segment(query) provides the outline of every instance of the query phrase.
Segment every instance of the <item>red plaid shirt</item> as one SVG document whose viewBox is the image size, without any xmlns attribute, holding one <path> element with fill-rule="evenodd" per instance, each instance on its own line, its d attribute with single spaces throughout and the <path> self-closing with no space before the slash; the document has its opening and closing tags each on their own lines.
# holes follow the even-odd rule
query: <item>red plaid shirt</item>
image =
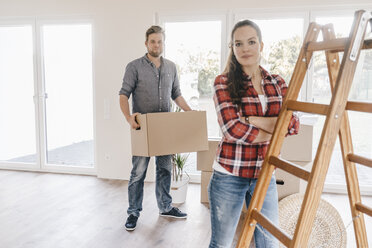
<svg viewBox="0 0 372 248">
<path fill-rule="evenodd" d="M 223 135 L 222 139 L 218 147 L 216 159 L 218 163 L 228 171 L 237 176 L 249 178 L 258 178 L 264 158 L 268 148 L 269 141 L 254 144 L 252 143 L 258 135 L 259 129 L 252 125 L 240 121 L 240 116 L 251 116 L 274 117 L 278 116 L 282 105 L 282 102 L 287 90 L 287 86 L 283 78 L 277 75 L 270 74 L 260 66 L 261 73 L 263 80 L 263 89 L 267 104 L 266 111 L 264 115 L 258 95 L 249 77 L 245 75 L 245 80 L 244 80 L 246 92 L 241 101 L 241 112 L 238 111 L 238 107 L 233 103 L 227 88 L 227 75 L 220 75 L 216 77 L 214 85 L 215 93 L 213 97 L 220 127 L 222 131 Z M 288 128 L 288 135 L 298 134 L 299 121 L 297 116 L 293 115 Z"/>
</svg>

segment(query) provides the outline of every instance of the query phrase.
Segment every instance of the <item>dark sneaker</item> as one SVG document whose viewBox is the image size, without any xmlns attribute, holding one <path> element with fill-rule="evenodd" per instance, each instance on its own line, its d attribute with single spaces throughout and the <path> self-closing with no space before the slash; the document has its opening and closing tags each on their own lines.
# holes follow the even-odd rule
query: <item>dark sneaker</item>
<svg viewBox="0 0 372 248">
<path fill-rule="evenodd" d="M 127 231 L 131 231 L 135 230 L 137 221 L 138 219 L 138 217 L 133 215 L 129 215 L 125 224 L 125 227 Z"/>
<path fill-rule="evenodd" d="M 174 207 L 168 212 L 166 212 L 159 214 L 162 216 L 176 218 L 187 218 L 187 214 L 180 211 L 178 208 Z"/>
</svg>

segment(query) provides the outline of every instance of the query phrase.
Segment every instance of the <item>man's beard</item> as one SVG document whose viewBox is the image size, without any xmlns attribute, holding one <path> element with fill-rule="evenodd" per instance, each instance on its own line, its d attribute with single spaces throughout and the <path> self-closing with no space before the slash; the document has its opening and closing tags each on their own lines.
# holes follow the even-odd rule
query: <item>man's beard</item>
<svg viewBox="0 0 372 248">
<path fill-rule="evenodd" d="M 161 54 L 161 52 L 157 52 L 149 51 L 148 52 L 152 57 L 156 57 L 156 58 L 160 56 Z"/>
</svg>

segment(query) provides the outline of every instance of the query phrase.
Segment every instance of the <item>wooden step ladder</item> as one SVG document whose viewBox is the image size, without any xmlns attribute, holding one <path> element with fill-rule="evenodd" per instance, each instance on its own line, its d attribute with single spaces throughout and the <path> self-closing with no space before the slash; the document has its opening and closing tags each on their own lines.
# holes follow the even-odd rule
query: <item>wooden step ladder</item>
<svg viewBox="0 0 372 248">
<path fill-rule="evenodd" d="M 347 110 L 372 113 L 372 103 L 355 102 L 347 101 L 349 93 L 354 76 L 361 49 L 372 49 L 372 40 L 364 40 L 368 22 L 372 22 L 372 13 L 361 10 L 355 13 L 354 22 L 350 32 L 349 38 L 336 39 L 332 25 L 321 26 L 315 23 L 310 24 L 301 49 L 277 123 L 263 165 L 244 223 L 243 229 L 237 245 L 238 248 L 249 247 L 257 222 L 287 247 L 306 247 L 312 230 L 312 226 L 315 218 L 335 142 L 338 134 L 340 140 L 350 205 L 352 214 L 357 246 L 367 248 L 368 244 L 363 213 L 372 217 L 372 208 L 362 204 L 355 162 L 372 168 L 372 160 L 354 154 L 348 117 Z M 292 238 L 277 227 L 260 212 L 275 166 L 308 182 L 296 228 Z M 316 114 L 325 115 L 326 118 L 311 172 L 306 170 L 299 166 L 284 160 L 279 157 L 280 152 L 293 111 L 298 111 Z M 314 51 L 325 51 L 332 93 L 332 98 L 329 105 L 296 101 Z M 316 42 L 320 31 L 323 35 L 323 42 Z M 338 52 L 344 51 L 342 62 L 340 65 Z"/>
</svg>

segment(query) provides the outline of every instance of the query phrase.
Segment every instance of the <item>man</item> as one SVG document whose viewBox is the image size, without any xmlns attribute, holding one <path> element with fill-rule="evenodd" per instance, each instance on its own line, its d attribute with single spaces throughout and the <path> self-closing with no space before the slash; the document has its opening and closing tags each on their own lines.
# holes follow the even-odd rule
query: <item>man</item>
<svg viewBox="0 0 372 248">
<path fill-rule="evenodd" d="M 162 57 L 164 37 L 165 35 L 163 29 L 158 26 L 151 26 L 147 31 L 145 45 L 148 52 L 142 57 L 131 62 L 127 65 L 120 94 L 120 107 L 129 125 L 134 129 L 140 128 L 135 118 L 139 114 L 158 112 L 169 112 L 171 109 L 171 98 L 183 111 L 190 111 L 191 109 L 184 99 L 181 94 L 176 68 L 174 63 Z M 129 206 L 127 211 L 128 217 L 125 226 L 128 231 L 134 230 L 142 208 L 144 181 L 150 157 L 132 156 L 132 162 L 133 166 L 128 186 Z M 171 205 L 172 199 L 169 193 L 170 189 L 172 164 L 171 163 L 171 154 L 164 156 L 156 156 L 156 197 L 160 215 L 169 217 L 180 218 L 186 218 L 187 214 L 182 212 L 177 208 Z M 130 115 L 128 99 L 132 93 L 132 113 Z"/>
</svg>

